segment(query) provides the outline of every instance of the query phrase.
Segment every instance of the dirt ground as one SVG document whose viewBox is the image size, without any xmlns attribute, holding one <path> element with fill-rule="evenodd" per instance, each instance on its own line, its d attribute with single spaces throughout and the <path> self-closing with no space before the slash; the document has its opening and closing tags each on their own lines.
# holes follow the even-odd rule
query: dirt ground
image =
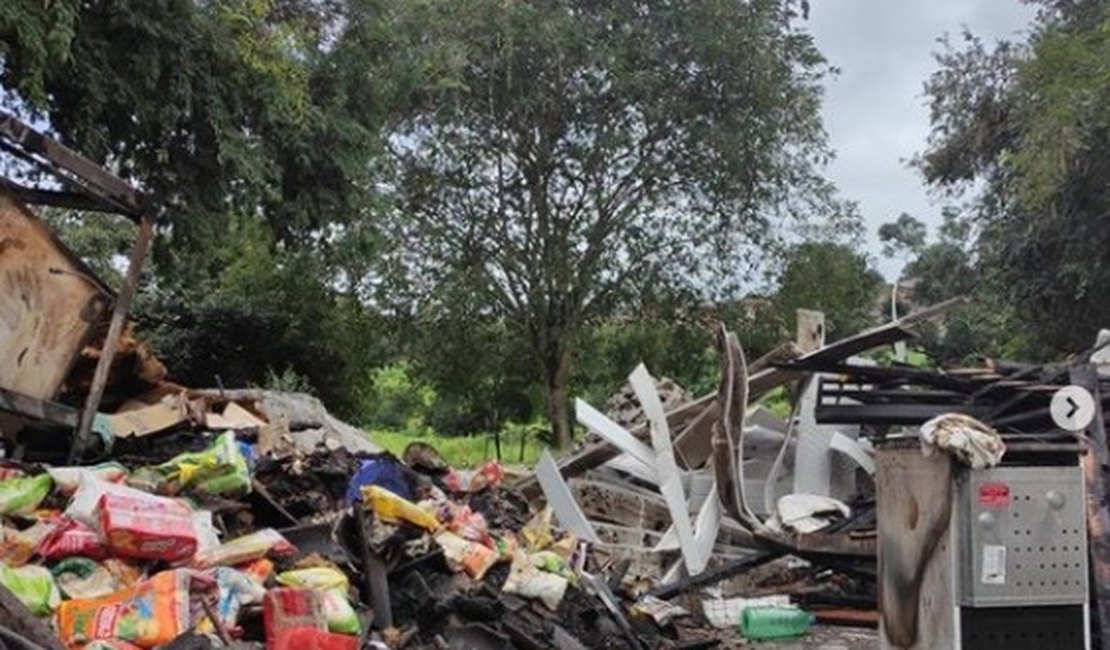
<svg viewBox="0 0 1110 650">
<path fill-rule="evenodd" d="M 723 643 L 718 648 L 737 649 L 759 648 L 766 650 L 875 650 L 878 646 L 878 634 L 876 630 L 855 628 L 824 626 L 816 626 L 802 639 L 780 642 L 754 642 L 743 639 L 738 633 L 728 638 L 722 638 Z"/>
</svg>

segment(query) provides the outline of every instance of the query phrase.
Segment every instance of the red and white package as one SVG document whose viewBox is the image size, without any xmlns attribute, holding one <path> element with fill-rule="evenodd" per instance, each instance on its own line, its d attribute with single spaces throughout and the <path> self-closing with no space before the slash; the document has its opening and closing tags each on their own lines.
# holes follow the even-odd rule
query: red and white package
<svg viewBox="0 0 1110 650">
<path fill-rule="evenodd" d="M 101 528 L 111 550 L 118 556 L 141 559 L 153 559 L 171 562 L 191 558 L 196 552 L 198 544 L 192 509 L 179 501 L 147 494 L 141 497 L 108 493 L 102 496 L 98 504 L 98 511 Z"/>
</svg>

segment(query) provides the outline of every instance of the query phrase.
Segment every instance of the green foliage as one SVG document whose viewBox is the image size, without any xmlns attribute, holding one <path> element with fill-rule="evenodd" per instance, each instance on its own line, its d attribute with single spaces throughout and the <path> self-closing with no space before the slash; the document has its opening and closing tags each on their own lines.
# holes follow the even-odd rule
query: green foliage
<svg viewBox="0 0 1110 650">
<path fill-rule="evenodd" d="M 80 4 L 77 0 L 6 0 L 0 4 L 0 63 L 3 67 L 0 79 L 4 86 L 18 91 L 32 104 L 43 105 L 46 100 L 45 78 L 48 67 L 65 64 L 70 59 L 70 49 Z"/>
<path fill-rule="evenodd" d="M 430 411 L 438 399 L 433 389 L 415 377 L 409 364 L 401 362 L 368 371 L 366 380 L 358 390 L 356 418 L 360 424 L 370 428 L 420 432 L 425 430 Z"/>
<path fill-rule="evenodd" d="M 926 86 L 931 98 L 934 132 L 920 164 L 930 182 L 955 192 L 977 189 L 969 214 L 978 235 L 974 252 L 980 287 L 977 293 L 996 292 L 985 300 L 993 309 L 1005 304 L 1007 313 L 986 315 L 985 322 L 1006 325 L 1015 336 L 1007 340 L 997 332 L 990 333 L 1005 349 L 1036 358 L 1045 358 L 1089 347 L 1099 327 L 1110 321 L 1110 305 L 1097 289 L 1110 282 L 1110 262 L 1104 252 L 1110 247 L 1110 192 L 1105 180 L 1110 171 L 1110 159 L 1104 154 L 1110 144 L 1110 65 L 1110 22 L 1106 2 L 1045 3 L 1027 44 L 1003 43 L 991 50 L 969 34 L 961 51 L 950 47 L 938 57 L 942 66 Z"/>
<path fill-rule="evenodd" d="M 492 435 L 442 436 L 429 431 L 421 432 L 382 430 L 371 431 L 372 441 L 399 457 L 409 443 L 420 442 L 431 445 L 439 451 L 451 466 L 458 468 L 473 467 L 496 457 L 496 449 Z M 502 460 L 507 465 L 517 465 L 534 466 L 546 445 L 526 427 L 512 424 L 502 432 Z"/>
<path fill-rule="evenodd" d="M 135 225 L 124 217 L 99 213 L 80 213 L 73 211 L 57 209 L 45 209 L 38 214 L 54 231 L 60 233 L 64 243 L 111 288 L 118 289 L 122 281 L 121 263 L 125 264 L 136 233 Z"/>
<path fill-rule="evenodd" d="M 424 304 L 432 310 L 447 306 L 441 287 L 462 287 L 492 314 L 503 319 L 528 346 L 555 431 L 565 445 L 567 433 L 566 394 L 577 342 L 586 325 L 676 290 L 727 296 L 736 285 L 736 264 L 762 244 L 772 248 L 782 233 L 775 224 L 797 225 L 842 213 L 818 170 L 828 156 L 819 117 L 820 82 L 827 69 L 809 35 L 795 27 L 794 3 L 706 0 L 678 5 L 630 0 L 607 2 L 398 2 L 382 16 L 397 40 L 424 45 L 433 79 L 389 130 L 399 172 L 392 184 L 399 202 L 393 232 L 409 288 L 434 288 Z"/>
<path fill-rule="evenodd" d="M 774 301 L 780 322 L 789 327 L 794 327 L 796 309 L 814 309 L 824 312 L 826 320 L 826 339 L 831 342 L 869 327 L 876 323 L 876 312 L 881 300 L 882 277 L 868 265 L 865 257 L 847 245 L 834 243 L 815 242 L 796 245 L 788 254 Z"/>
</svg>

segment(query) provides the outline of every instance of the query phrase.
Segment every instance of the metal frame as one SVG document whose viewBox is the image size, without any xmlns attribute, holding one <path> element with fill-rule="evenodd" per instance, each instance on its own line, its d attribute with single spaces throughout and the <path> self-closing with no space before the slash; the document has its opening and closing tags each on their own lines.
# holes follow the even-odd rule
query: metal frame
<svg viewBox="0 0 1110 650">
<path fill-rule="evenodd" d="M 54 176 L 66 189 L 62 190 L 28 187 L 6 177 L 0 177 L 0 182 L 25 203 L 120 214 L 140 226 L 131 252 L 123 286 L 116 297 L 108 330 L 85 404 L 76 423 L 76 431 L 69 454 L 70 464 L 78 459 L 88 437 L 103 394 L 110 367 L 114 359 L 130 305 L 136 292 L 145 258 L 153 238 L 154 228 L 148 197 L 125 181 L 91 160 L 37 130 L 10 113 L 0 110 L 0 149 Z M 6 399 L 0 401 L 0 409 L 32 417 L 39 413 L 48 414 L 57 411 L 49 402 L 5 391 Z M 68 425 L 74 420 L 70 416 L 61 419 Z"/>
</svg>

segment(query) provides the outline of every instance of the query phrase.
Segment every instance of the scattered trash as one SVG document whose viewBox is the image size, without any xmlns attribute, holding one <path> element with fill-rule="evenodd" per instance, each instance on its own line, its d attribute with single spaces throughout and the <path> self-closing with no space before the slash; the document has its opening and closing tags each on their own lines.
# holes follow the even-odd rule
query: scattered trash
<svg viewBox="0 0 1110 650">
<path fill-rule="evenodd" d="M 793 638 L 803 636 L 816 619 L 812 615 L 796 607 L 773 607 L 759 606 L 746 608 L 742 611 L 740 624 L 743 634 L 748 638 L 754 640 L 765 640 Z"/>
</svg>

